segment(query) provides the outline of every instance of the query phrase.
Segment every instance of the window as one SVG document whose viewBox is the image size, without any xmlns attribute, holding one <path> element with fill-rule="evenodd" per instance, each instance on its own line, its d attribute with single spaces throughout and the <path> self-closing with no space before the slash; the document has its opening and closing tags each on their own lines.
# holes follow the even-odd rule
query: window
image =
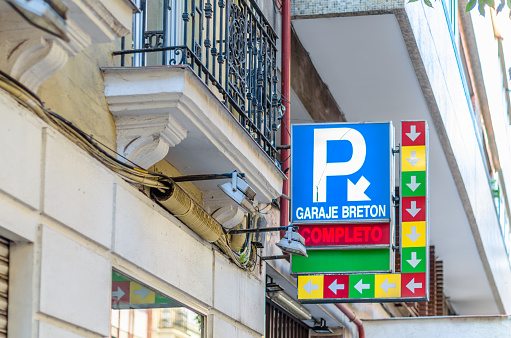
<svg viewBox="0 0 511 338">
<path fill-rule="evenodd" d="M 111 322 L 111 338 L 179 338 L 183 337 L 192 338 L 204 338 L 204 317 L 189 309 L 182 304 L 154 290 L 148 286 L 132 279 L 114 270 L 112 274 L 112 299 Z"/>
<path fill-rule="evenodd" d="M 309 327 L 298 319 L 290 315 L 278 306 L 267 299 L 266 306 L 266 333 L 265 338 L 281 338 L 286 337 L 301 338 L 305 338 L 309 337 Z"/>
</svg>

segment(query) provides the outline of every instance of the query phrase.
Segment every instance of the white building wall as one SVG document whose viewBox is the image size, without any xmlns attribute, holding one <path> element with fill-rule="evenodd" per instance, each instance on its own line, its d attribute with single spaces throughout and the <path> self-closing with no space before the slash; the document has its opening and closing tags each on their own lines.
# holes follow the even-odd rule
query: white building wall
<svg viewBox="0 0 511 338">
<path fill-rule="evenodd" d="M 502 171 L 503 177 L 499 178 L 508 186 L 511 186 L 511 170 L 510 131 L 510 124 L 509 113 L 506 98 L 507 92 L 505 88 L 506 84 L 507 75 L 502 72 L 501 58 L 505 57 L 509 59 L 510 55 L 500 55 L 498 41 L 494 36 L 494 32 L 491 18 L 483 17 L 476 13 L 470 13 L 470 19 L 473 26 L 473 34 L 477 47 L 485 91 L 486 96 L 491 117 L 490 121 L 495 139 L 499 164 Z"/>
<path fill-rule="evenodd" d="M 498 338 L 509 337 L 511 332 L 511 317 L 507 316 L 461 316 L 457 317 L 445 317 L 401 318 L 381 320 L 364 320 L 365 332 L 366 336 L 371 338 L 404 337 L 424 338 L 437 337 L 452 337 L 475 338 L 485 337 L 488 338 Z"/>
<path fill-rule="evenodd" d="M 498 312 L 502 314 L 511 312 L 511 290 L 510 286 L 511 271 L 491 193 L 487 170 L 484 164 L 482 145 L 476 136 L 478 132 L 469 108 L 470 103 L 465 94 L 461 72 L 463 67 L 457 60 L 443 10 L 439 9 L 433 10 L 420 3 L 412 3 L 405 6 L 410 23 L 432 92 L 436 106 L 430 107 L 433 118 L 448 160 L 469 221 L 474 238 L 498 308 Z"/>
<path fill-rule="evenodd" d="M 503 33 L 503 39 L 499 41 L 494 35 L 493 21 L 471 13 L 470 20 L 473 26 L 473 33 L 482 75 L 482 83 L 486 89 L 485 96 L 490 115 L 486 118 L 491 125 L 491 133 L 495 141 L 494 156 L 499 156 L 496 165 L 499 172 L 499 196 L 497 208 L 499 215 L 502 235 L 506 242 L 507 255 L 511 259 L 511 239 L 509 219 L 510 215 L 509 203 L 511 195 L 511 138 L 509 89 L 510 85 L 508 72 L 511 65 L 511 35 L 509 17 L 509 11 L 507 8 L 498 15 L 495 21 L 495 27 Z"/>
<path fill-rule="evenodd" d="M 207 337 L 262 337 L 264 330 L 265 287 L 263 271 L 245 272 L 236 267 L 214 247 L 201 239 L 183 224 L 136 189 L 105 168 L 56 131 L 48 127 L 28 110 L 17 103 L 4 92 L 0 92 L 0 159 L 3 164 L 0 170 L 0 234 L 14 241 L 11 247 L 11 273 L 9 297 L 9 332 L 11 337 L 97 337 L 110 336 L 111 270 L 115 268 L 188 306 L 206 317 Z"/>
</svg>

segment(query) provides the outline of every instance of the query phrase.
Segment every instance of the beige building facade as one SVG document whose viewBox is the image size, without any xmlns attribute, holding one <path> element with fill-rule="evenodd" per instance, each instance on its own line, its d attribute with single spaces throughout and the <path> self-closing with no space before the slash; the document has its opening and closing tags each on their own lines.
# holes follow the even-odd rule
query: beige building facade
<svg viewBox="0 0 511 338">
<path fill-rule="evenodd" d="M 281 1 L 77 0 L 0 0 L 0 313 L 0 337 L 134 337 L 138 338 L 211 337 L 371 337 L 413 332 L 414 336 L 437 334 L 442 329 L 471 333 L 498 326 L 505 333 L 511 306 L 511 241 L 506 183 L 510 174 L 509 114 L 507 46 L 496 32 L 503 24 L 494 15 L 462 14 L 463 3 L 440 2 L 431 8 L 420 2 L 346 4 L 333 1 L 292 1 L 291 98 L 281 97 Z M 283 100 L 291 101 L 291 123 L 383 121 L 427 120 L 431 129 L 431 235 L 432 297 L 429 303 L 298 304 L 296 278 L 277 244 L 281 232 L 234 234 L 232 230 L 286 226 L 280 222 L 283 183 L 293 172 L 282 165 L 280 134 L 291 128 L 283 122 Z M 398 317 L 454 316 L 474 316 L 454 319 L 390 319 Z M 322 322 L 331 329 L 330 335 L 312 330 Z M 238 202 L 229 196 L 229 189 L 238 194 Z"/>
</svg>

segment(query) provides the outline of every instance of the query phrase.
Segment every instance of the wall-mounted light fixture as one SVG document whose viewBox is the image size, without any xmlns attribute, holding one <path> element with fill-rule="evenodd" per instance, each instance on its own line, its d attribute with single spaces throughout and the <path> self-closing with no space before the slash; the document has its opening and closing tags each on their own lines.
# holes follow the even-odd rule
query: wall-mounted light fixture
<svg viewBox="0 0 511 338">
<path fill-rule="evenodd" d="M 333 332 L 330 328 L 326 326 L 326 321 L 322 318 L 321 318 L 319 323 L 315 322 L 315 324 L 312 330 L 317 333 L 333 333 Z"/>
<path fill-rule="evenodd" d="M 236 171 L 231 172 L 233 173 L 217 174 L 191 175 L 174 177 L 172 177 L 174 182 L 182 182 L 206 180 L 223 179 L 231 179 L 231 181 L 218 186 L 220 189 L 245 210 L 251 214 L 254 210 L 254 200 L 256 193 L 243 178 L 245 175 Z"/>
<path fill-rule="evenodd" d="M 283 250 L 282 251 L 291 253 L 306 257 L 308 257 L 307 252 L 305 246 L 305 239 L 297 231 L 296 227 L 289 227 L 285 235 L 276 245 Z"/>
<path fill-rule="evenodd" d="M 284 309 L 292 314 L 298 318 L 302 320 L 310 320 L 312 317 L 311 312 L 287 294 L 282 290 L 276 291 L 267 291 L 269 298 Z"/>
<path fill-rule="evenodd" d="M 242 178 L 235 170 L 232 174 L 231 181 L 217 186 L 232 199 L 248 212 L 250 213 L 254 211 L 254 198 L 256 194 L 252 188 Z"/>
<path fill-rule="evenodd" d="M 308 257 L 307 252 L 305 246 L 305 240 L 297 231 L 299 227 L 290 225 L 288 226 L 275 227 L 271 227 L 252 229 L 236 229 L 228 232 L 231 234 L 254 233 L 263 232 L 282 231 L 286 231 L 286 235 L 276 244 L 282 251 L 295 254 L 302 256 Z"/>
<path fill-rule="evenodd" d="M 309 310 L 304 307 L 297 301 L 285 293 L 283 288 L 273 280 L 272 276 L 266 275 L 266 292 L 268 296 L 273 302 L 277 304 L 285 310 L 302 320 L 309 320 L 313 318 Z"/>
</svg>

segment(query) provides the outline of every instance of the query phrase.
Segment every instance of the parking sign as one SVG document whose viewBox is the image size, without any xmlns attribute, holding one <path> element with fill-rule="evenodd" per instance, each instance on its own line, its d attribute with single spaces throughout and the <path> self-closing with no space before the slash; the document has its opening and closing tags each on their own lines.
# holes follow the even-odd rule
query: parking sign
<svg viewBox="0 0 511 338">
<path fill-rule="evenodd" d="M 393 139 L 394 130 L 391 122 L 384 123 L 337 123 L 302 125 L 292 125 L 291 164 L 292 162 L 291 187 L 292 222 L 301 224 L 371 222 L 388 222 L 392 218 L 392 199 L 394 183 Z"/>
</svg>

